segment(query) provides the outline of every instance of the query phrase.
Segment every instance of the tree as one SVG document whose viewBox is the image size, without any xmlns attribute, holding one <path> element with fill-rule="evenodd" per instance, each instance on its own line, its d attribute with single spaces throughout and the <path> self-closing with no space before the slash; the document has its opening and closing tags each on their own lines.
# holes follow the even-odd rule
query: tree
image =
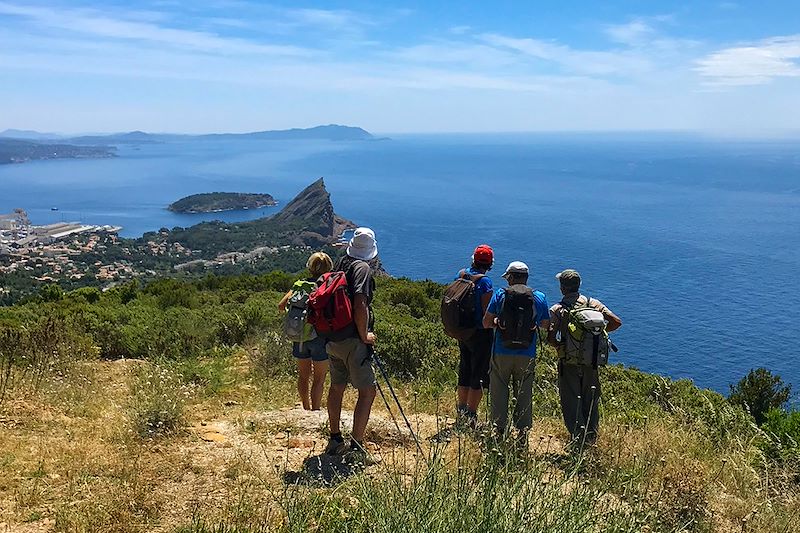
<svg viewBox="0 0 800 533">
<path fill-rule="evenodd" d="M 728 398 L 731 403 L 741 406 L 748 410 L 755 419 L 758 425 L 762 425 L 766 418 L 766 413 L 772 409 L 782 408 L 787 402 L 791 394 L 791 385 L 785 385 L 780 376 L 774 375 L 765 368 L 753 369 L 735 385 L 730 385 L 730 394 Z"/>
</svg>

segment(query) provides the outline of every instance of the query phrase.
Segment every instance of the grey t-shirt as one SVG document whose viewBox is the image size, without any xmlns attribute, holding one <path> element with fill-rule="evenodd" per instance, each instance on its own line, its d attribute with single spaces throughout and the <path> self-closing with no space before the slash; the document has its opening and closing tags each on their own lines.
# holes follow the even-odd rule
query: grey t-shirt
<svg viewBox="0 0 800 533">
<path fill-rule="evenodd" d="M 334 270 L 345 272 L 350 293 L 351 299 L 360 294 L 366 297 L 369 313 L 368 327 L 371 332 L 374 325 L 374 314 L 372 308 L 372 303 L 375 285 L 372 269 L 368 263 L 362 260 L 356 259 L 346 255 L 339 260 Z"/>
</svg>

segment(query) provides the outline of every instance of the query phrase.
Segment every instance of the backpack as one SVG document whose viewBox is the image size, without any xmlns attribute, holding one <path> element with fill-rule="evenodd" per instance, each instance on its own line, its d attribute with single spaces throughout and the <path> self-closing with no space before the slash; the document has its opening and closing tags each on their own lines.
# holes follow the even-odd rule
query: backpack
<svg viewBox="0 0 800 533">
<path fill-rule="evenodd" d="M 447 287 L 443 295 L 441 303 L 441 319 L 446 335 L 461 341 L 465 341 L 472 336 L 480 325 L 476 323 L 476 299 L 475 286 L 480 279 L 484 278 L 485 274 L 471 275 L 462 270 L 458 278 Z"/>
<path fill-rule="evenodd" d="M 353 315 L 353 307 L 345 271 L 333 271 L 322 275 L 318 281 L 318 286 L 308 297 L 308 321 L 314 328 L 318 336 L 335 341 L 340 341 L 355 335 L 355 325 Z"/>
<path fill-rule="evenodd" d="M 595 368 L 606 365 L 608 361 L 610 343 L 606 329 L 606 322 L 603 314 L 591 305 L 591 298 L 585 297 L 585 302 L 581 304 L 577 302 L 570 308 L 562 302 L 561 319 L 561 339 L 563 351 L 562 358 L 567 363 L 576 365 L 591 366 Z"/>
<path fill-rule="evenodd" d="M 498 330 L 503 346 L 508 349 L 520 350 L 529 348 L 533 342 L 536 313 L 535 309 L 533 293 L 531 288 L 521 284 L 515 284 L 504 289 L 504 298 L 502 307 L 498 316 L 499 326 Z"/>
<path fill-rule="evenodd" d="M 308 304 L 309 296 L 316 288 L 316 283 L 305 280 L 299 280 L 291 286 L 292 294 L 287 303 L 287 311 L 284 319 L 283 328 L 285 336 L 291 341 L 300 343 L 302 348 L 302 343 L 315 339 L 317 335 L 314 329 L 308 322 Z"/>
</svg>

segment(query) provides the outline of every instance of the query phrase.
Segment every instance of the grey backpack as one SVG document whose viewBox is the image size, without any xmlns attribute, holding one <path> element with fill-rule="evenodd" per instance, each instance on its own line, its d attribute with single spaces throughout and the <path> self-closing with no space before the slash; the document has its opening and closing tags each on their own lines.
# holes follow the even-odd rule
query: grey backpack
<svg viewBox="0 0 800 533">
<path fill-rule="evenodd" d="M 316 288 L 316 284 L 312 282 L 304 280 L 300 280 L 292 286 L 292 295 L 287 303 L 283 326 L 284 334 L 290 341 L 300 343 L 302 348 L 302 343 L 315 339 L 317 335 L 313 327 L 307 323 L 309 294 Z"/>
<path fill-rule="evenodd" d="M 584 303 L 577 302 L 571 307 L 561 302 L 561 337 L 562 349 L 561 356 L 566 363 L 594 367 L 605 366 L 608 362 L 610 343 L 606 329 L 606 322 L 604 314 L 591 305 L 591 298 L 583 296 Z"/>
</svg>

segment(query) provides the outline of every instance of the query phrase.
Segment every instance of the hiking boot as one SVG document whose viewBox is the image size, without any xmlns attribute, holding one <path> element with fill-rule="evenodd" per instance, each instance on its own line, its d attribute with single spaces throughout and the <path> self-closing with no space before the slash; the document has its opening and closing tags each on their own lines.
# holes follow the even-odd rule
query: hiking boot
<svg viewBox="0 0 800 533">
<path fill-rule="evenodd" d="M 335 455 L 340 456 L 345 454 L 348 450 L 349 446 L 347 442 L 343 439 L 338 439 L 331 437 L 329 440 L 324 453 L 327 455 Z"/>
<path fill-rule="evenodd" d="M 371 466 L 380 463 L 380 459 L 375 457 L 364 449 L 362 445 L 353 440 L 344 454 L 344 461 L 352 465 Z"/>
</svg>

